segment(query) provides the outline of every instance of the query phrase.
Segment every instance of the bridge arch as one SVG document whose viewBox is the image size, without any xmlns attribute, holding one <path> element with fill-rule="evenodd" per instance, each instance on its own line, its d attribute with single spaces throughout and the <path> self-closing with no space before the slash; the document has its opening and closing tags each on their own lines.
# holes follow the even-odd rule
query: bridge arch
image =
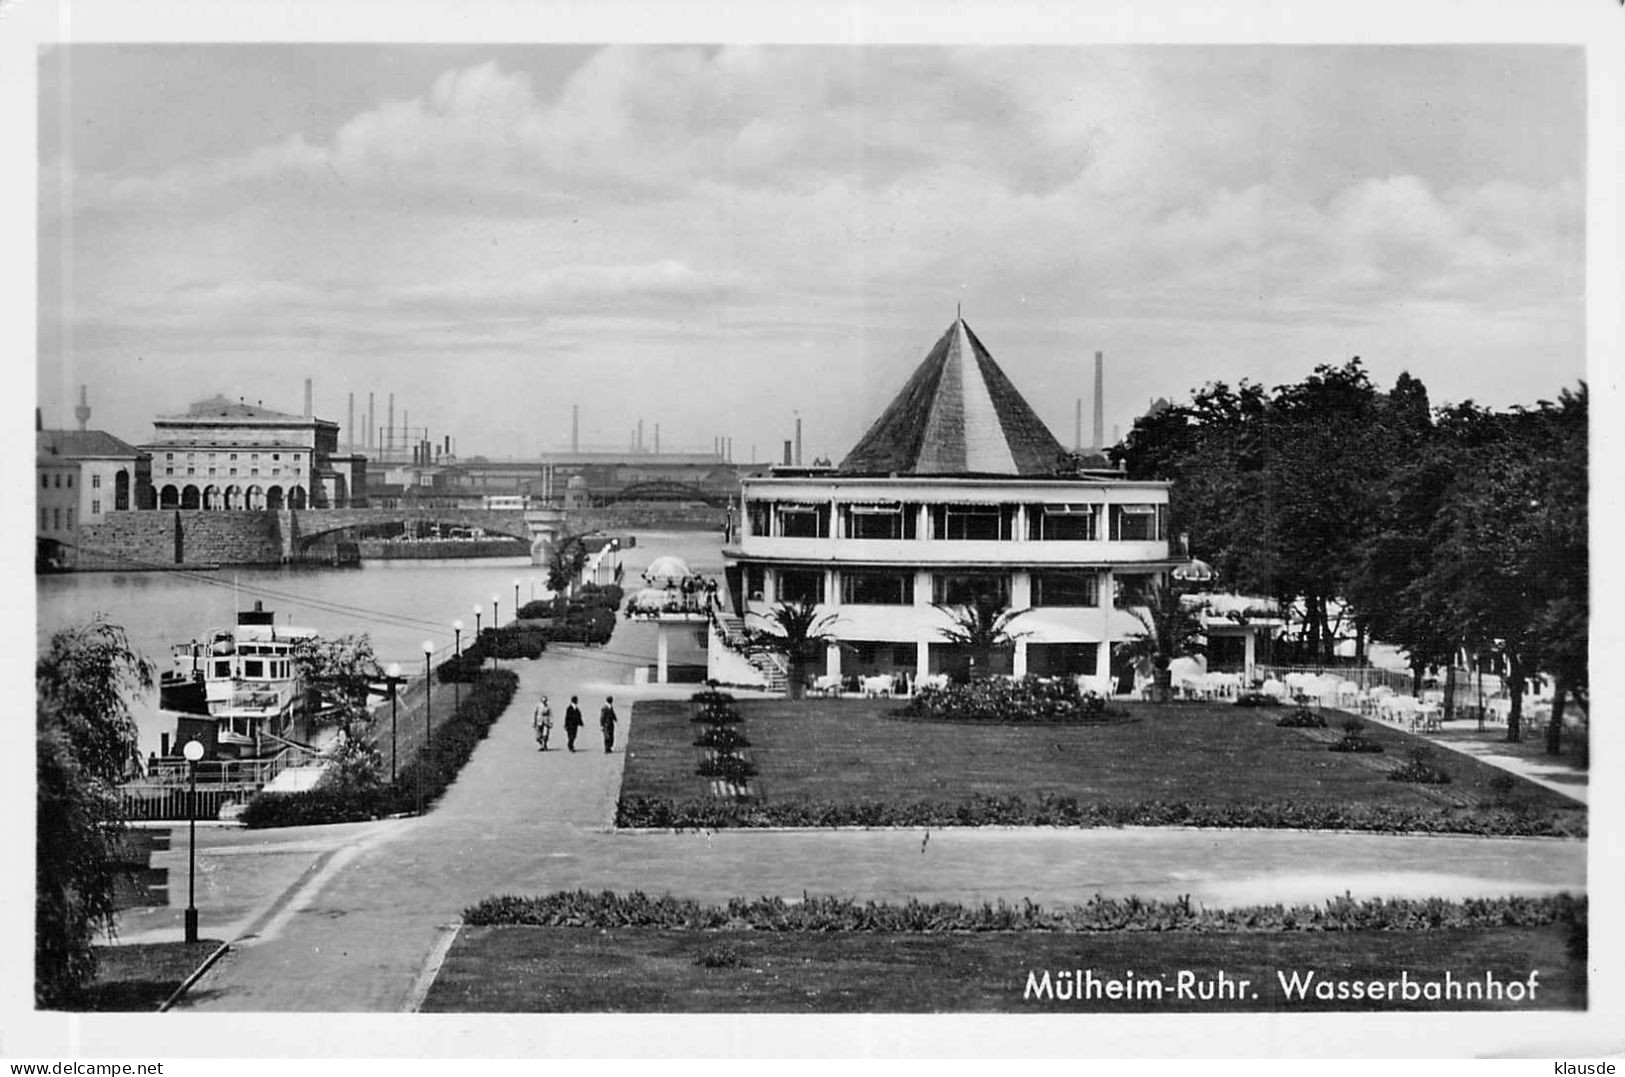
<svg viewBox="0 0 1625 1077">
<path fill-rule="evenodd" d="M 699 502 L 715 507 L 725 507 L 730 501 L 727 495 L 695 485 L 671 480 L 653 480 L 630 484 L 602 497 L 603 504 L 612 504 L 625 501 L 678 501 Z"/>
</svg>

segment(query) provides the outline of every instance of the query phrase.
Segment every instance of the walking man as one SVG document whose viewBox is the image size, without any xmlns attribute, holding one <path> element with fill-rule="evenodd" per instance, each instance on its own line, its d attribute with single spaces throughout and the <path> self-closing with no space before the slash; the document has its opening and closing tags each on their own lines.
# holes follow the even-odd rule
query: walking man
<svg viewBox="0 0 1625 1077">
<path fill-rule="evenodd" d="M 605 754 L 610 754 L 613 750 L 617 717 L 613 705 L 613 697 L 606 697 L 606 701 L 600 712 L 600 723 L 603 734 Z"/>
<path fill-rule="evenodd" d="M 584 723 L 582 713 L 578 705 L 578 697 L 572 696 L 566 711 L 564 721 L 568 750 L 574 753 L 577 733 Z"/>
<path fill-rule="evenodd" d="M 552 726 L 551 711 L 547 696 L 543 693 L 533 713 L 533 729 L 540 750 L 545 752 L 548 748 L 548 743 Z"/>
</svg>

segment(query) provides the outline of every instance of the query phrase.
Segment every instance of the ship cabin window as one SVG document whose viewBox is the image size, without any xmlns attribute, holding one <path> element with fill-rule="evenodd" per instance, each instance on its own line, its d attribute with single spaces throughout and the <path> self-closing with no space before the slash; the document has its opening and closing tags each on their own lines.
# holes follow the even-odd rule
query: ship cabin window
<svg viewBox="0 0 1625 1077">
<path fill-rule="evenodd" d="M 917 506 L 894 503 L 884 504 L 854 504 L 841 506 L 846 536 L 856 539 L 913 539 L 917 536 Z"/>
<path fill-rule="evenodd" d="M 1148 504 L 1111 505 L 1111 540 L 1116 541 L 1160 541 L 1166 539 L 1166 505 Z"/>
<path fill-rule="evenodd" d="M 771 518 L 771 502 L 757 500 L 746 501 L 745 509 L 748 531 L 752 536 L 761 537 L 766 537 L 770 534 Z"/>
<path fill-rule="evenodd" d="M 1097 530 L 1098 506 L 1087 504 L 1050 504 L 1033 506 L 1029 511 L 1029 538 L 1033 540 L 1076 541 L 1092 541 L 1098 538 Z"/>
<path fill-rule="evenodd" d="M 261 678 L 265 677 L 265 663 L 261 660 L 249 660 L 244 662 L 244 677 Z"/>
<path fill-rule="evenodd" d="M 808 538 L 827 538 L 829 533 L 829 505 L 794 504 L 782 503 L 775 506 L 778 523 L 777 532 L 780 537 Z"/>
<path fill-rule="evenodd" d="M 1094 572 L 1072 572 L 1046 571 L 1034 573 L 1032 579 L 1032 604 L 1036 607 L 1097 607 L 1099 603 L 1099 574 Z"/>
<path fill-rule="evenodd" d="M 223 678 L 231 676 L 231 664 L 229 660 L 219 660 L 214 663 L 214 676 L 217 678 Z"/>
<path fill-rule="evenodd" d="M 971 605 L 980 600 L 989 600 L 1001 606 L 1010 604 L 1010 576 L 1001 574 L 977 573 L 973 574 L 935 575 L 932 581 L 932 600 L 934 604 L 948 606 Z"/>
<path fill-rule="evenodd" d="M 1014 506 L 984 505 L 949 505 L 931 506 L 933 537 L 947 540 L 996 540 L 1012 538 Z"/>
<path fill-rule="evenodd" d="M 822 603 L 824 599 L 824 572 L 817 570 L 780 570 L 777 575 L 777 592 L 776 597 L 780 602 L 801 603 Z"/>
<path fill-rule="evenodd" d="M 911 605 L 913 601 L 914 573 L 908 572 L 865 570 L 842 570 L 841 575 L 841 600 L 843 604 L 866 605 Z"/>
<path fill-rule="evenodd" d="M 744 571 L 744 582 L 747 600 L 760 601 L 764 599 L 764 587 L 765 571 L 760 565 L 748 565 Z"/>
</svg>

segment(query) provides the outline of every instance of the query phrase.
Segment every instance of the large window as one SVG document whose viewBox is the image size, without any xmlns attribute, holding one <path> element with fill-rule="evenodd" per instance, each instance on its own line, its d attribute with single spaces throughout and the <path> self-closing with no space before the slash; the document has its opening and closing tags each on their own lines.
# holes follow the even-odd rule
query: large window
<svg viewBox="0 0 1625 1077">
<path fill-rule="evenodd" d="M 744 584 L 747 600 L 761 601 L 764 596 L 764 585 L 765 571 L 760 565 L 749 565 L 744 568 Z"/>
<path fill-rule="evenodd" d="M 1087 504 L 1053 504 L 1031 506 L 1028 511 L 1028 526 L 1029 538 L 1034 540 L 1091 541 L 1098 538 L 1098 506 Z"/>
<path fill-rule="evenodd" d="M 913 539 L 917 536 L 917 506 L 892 503 L 870 505 L 854 504 L 841 507 L 846 536 L 855 539 Z"/>
<path fill-rule="evenodd" d="M 937 575 L 932 579 L 932 600 L 935 604 L 948 606 L 972 604 L 982 597 L 1001 606 L 1008 605 L 1010 593 L 1010 576 L 1002 574 L 978 573 L 974 574 Z"/>
<path fill-rule="evenodd" d="M 777 586 L 776 599 L 781 602 L 804 603 L 824 603 L 824 573 L 820 570 L 780 570 L 777 574 Z"/>
<path fill-rule="evenodd" d="M 1099 575 L 1095 572 L 1057 572 L 1035 572 L 1032 577 L 1032 605 L 1037 606 L 1068 607 L 1097 607 L 1099 603 Z"/>
<path fill-rule="evenodd" d="M 829 512 L 828 504 L 811 505 L 805 504 L 781 503 L 774 506 L 778 524 L 776 533 L 781 537 L 804 538 L 828 538 Z"/>
<path fill-rule="evenodd" d="M 1149 598 L 1149 592 L 1154 578 L 1151 574 L 1136 573 L 1132 574 L 1119 574 L 1115 576 L 1114 605 L 1120 609 L 1146 605 Z"/>
<path fill-rule="evenodd" d="M 1111 540 L 1116 541 L 1161 541 L 1166 539 L 1166 505 L 1150 504 L 1111 505 Z"/>
<path fill-rule="evenodd" d="M 905 572 L 870 570 L 843 570 L 840 574 L 842 604 L 880 605 L 909 605 L 913 603 L 914 576 L 912 572 Z"/>
<path fill-rule="evenodd" d="M 932 531 L 935 538 L 947 540 L 996 540 L 1012 538 L 1014 506 L 984 505 L 950 505 L 932 505 Z"/>
</svg>

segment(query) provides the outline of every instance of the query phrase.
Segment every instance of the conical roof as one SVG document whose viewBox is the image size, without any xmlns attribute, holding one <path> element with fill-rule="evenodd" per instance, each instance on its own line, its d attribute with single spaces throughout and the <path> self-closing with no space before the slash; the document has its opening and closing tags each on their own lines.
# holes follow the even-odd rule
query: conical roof
<svg viewBox="0 0 1625 1077">
<path fill-rule="evenodd" d="M 837 469 L 847 474 L 992 475 L 1053 475 L 1064 449 L 961 318 L 957 317 L 893 400 Z"/>
</svg>

